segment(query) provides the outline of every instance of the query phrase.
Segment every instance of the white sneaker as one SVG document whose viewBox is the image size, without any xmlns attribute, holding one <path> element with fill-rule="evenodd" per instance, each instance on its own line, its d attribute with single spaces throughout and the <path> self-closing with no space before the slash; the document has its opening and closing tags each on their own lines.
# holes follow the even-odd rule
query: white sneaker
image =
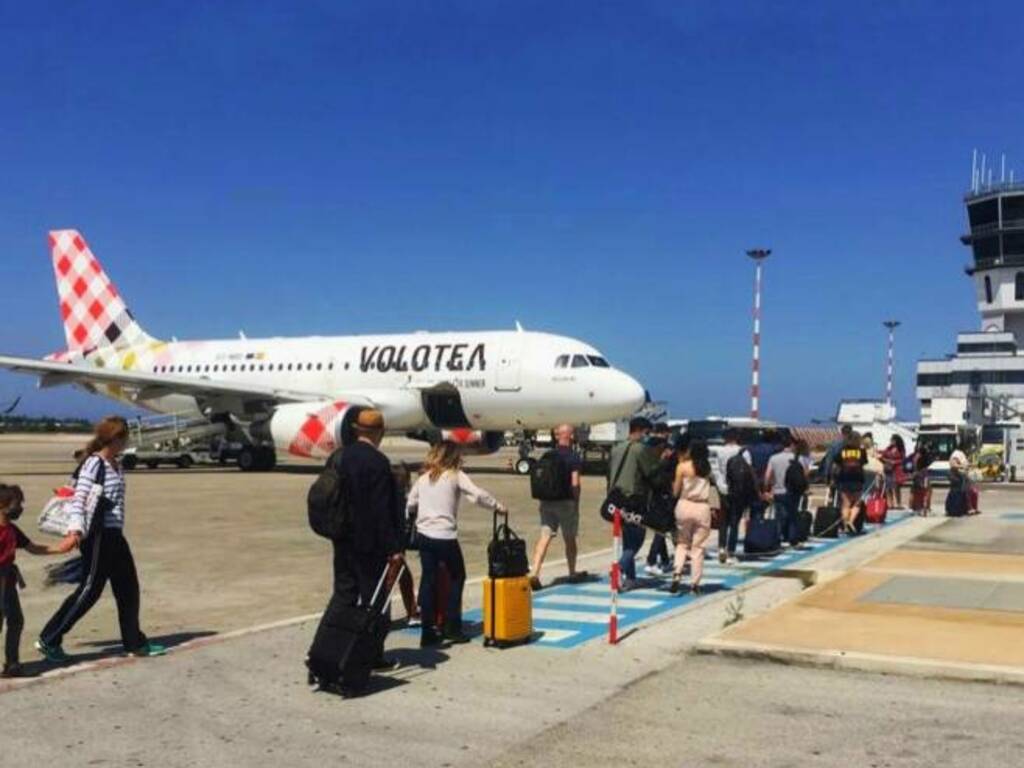
<svg viewBox="0 0 1024 768">
<path fill-rule="evenodd" d="M 649 564 L 645 566 L 644 571 L 647 575 L 656 576 L 662 576 L 666 573 L 661 567 L 655 564 Z"/>
</svg>

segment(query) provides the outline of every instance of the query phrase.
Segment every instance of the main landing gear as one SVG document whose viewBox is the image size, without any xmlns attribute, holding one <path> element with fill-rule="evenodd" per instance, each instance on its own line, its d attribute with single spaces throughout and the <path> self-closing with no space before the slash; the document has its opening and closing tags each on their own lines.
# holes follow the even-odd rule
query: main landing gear
<svg viewBox="0 0 1024 768">
<path fill-rule="evenodd" d="M 273 448 L 262 446 L 245 446 L 240 451 L 237 458 L 237 466 L 244 472 L 263 472 L 273 470 L 276 465 L 276 454 Z"/>
</svg>

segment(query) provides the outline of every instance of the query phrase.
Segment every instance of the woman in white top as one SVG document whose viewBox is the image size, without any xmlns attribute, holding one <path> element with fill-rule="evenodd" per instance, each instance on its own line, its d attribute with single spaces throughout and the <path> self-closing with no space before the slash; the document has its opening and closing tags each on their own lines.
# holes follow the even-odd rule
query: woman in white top
<svg viewBox="0 0 1024 768">
<path fill-rule="evenodd" d="M 676 470 L 673 492 L 678 499 L 675 511 L 676 521 L 676 544 L 674 570 L 671 591 L 678 594 L 687 555 L 691 558 L 691 590 L 695 595 L 700 593 L 705 547 L 711 531 L 710 488 L 711 469 L 707 445 L 702 441 L 696 440 L 691 442 L 688 451 L 681 457 Z"/>
<path fill-rule="evenodd" d="M 486 509 L 505 511 L 504 507 L 489 493 L 475 485 L 462 470 L 462 457 L 459 447 L 450 441 L 445 441 L 432 447 L 407 500 L 407 514 L 415 515 L 422 572 L 419 593 L 420 610 L 422 619 L 421 647 L 435 646 L 446 640 L 453 643 L 465 643 L 470 639 L 463 634 L 461 614 L 462 595 L 466 574 L 462 552 L 457 539 L 457 512 L 462 497 Z M 437 570 L 442 563 L 446 567 L 450 580 L 442 638 L 435 626 Z"/>
</svg>

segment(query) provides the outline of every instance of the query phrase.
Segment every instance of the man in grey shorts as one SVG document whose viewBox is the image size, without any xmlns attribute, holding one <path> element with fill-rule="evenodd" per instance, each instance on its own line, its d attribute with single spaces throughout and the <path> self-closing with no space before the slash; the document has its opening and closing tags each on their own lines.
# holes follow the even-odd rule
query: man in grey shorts
<svg viewBox="0 0 1024 768">
<path fill-rule="evenodd" d="M 576 571 L 577 549 L 577 537 L 579 522 L 579 505 L 582 463 L 580 458 L 573 448 L 574 438 L 574 429 L 571 425 L 562 424 L 554 432 L 557 453 L 560 460 L 566 463 L 568 471 L 571 475 L 571 497 L 563 500 L 540 500 L 539 505 L 541 525 L 541 533 L 535 549 L 531 585 L 535 591 L 541 588 L 540 574 L 542 566 L 552 539 L 561 531 L 564 543 L 570 581 L 575 581 L 587 574 Z"/>
</svg>

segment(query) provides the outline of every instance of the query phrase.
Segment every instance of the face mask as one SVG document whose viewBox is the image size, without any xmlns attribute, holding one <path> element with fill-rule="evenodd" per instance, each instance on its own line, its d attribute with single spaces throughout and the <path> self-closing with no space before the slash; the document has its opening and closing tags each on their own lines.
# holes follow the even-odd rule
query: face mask
<svg viewBox="0 0 1024 768">
<path fill-rule="evenodd" d="M 23 512 L 23 508 L 19 505 L 9 509 L 7 513 L 7 517 L 9 521 L 14 521 L 18 520 L 21 516 Z"/>
</svg>

